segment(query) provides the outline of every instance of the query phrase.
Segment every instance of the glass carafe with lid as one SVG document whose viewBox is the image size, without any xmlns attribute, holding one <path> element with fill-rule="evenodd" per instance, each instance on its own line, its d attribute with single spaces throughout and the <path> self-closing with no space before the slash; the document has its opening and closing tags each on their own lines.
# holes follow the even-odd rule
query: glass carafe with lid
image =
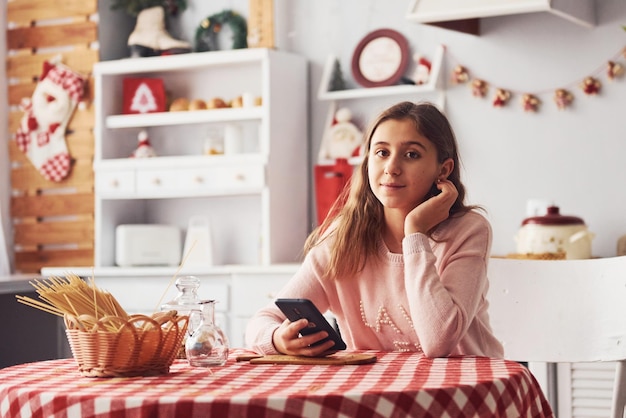
<svg viewBox="0 0 626 418">
<path fill-rule="evenodd" d="M 177 296 L 172 300 L 160 306 L 160 310 L 165 312 L 175 310 L 179 316 L 189 316 L 193 309 L 199 309 L 200 298 L 198 296 L 198 289 L 200 285 L 200 280 L 194 276 L 183 276 L 176 280 L 175 285 L 178 290 Z M 179 349 L 177 356 L 177 358 L 182 359 L 186 358 L 185 349 L 185 336 Z M 191 322 L 188 322 L 188 329 L 194 326 Z"/>
<path fill-rule="evenodd" d="M 178 315 L 189 315 L 192 309 L 198 309 L 198 305 L 200 302 L 198 295 L 198 289 L 200 285 L 200 280 L 194 276 L 183 276 L 176 280 L 175 285 L 179 292 L 174 299 L 164 304 L 160 307 L 161 311 L 177 310 Z"/>
<path fill-rule="evenodd" d="M 189 321 L 188 335 L 185 344 L 185 348 L 186 356 L 191 366 L 206 367 L 224 365 L 228 357 L 229 345 L 227 337 L 222 330 L 215 322 L 215 300 L 202 300 L 190 314 Z"/>
</svg>

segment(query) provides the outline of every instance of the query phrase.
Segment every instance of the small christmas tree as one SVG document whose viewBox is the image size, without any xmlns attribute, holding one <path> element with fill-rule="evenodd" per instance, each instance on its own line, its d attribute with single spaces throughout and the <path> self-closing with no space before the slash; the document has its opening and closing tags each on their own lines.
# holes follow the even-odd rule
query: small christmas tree
<svg viewBox="0 0 626 418">
<path fill-rule="evenodd" d="M 337 91 L 346 89 L 345 82 L 343 76 L 341 67 L 339 59 L 335 59 L 329 87 L 329 91 Z"/>
</svg>

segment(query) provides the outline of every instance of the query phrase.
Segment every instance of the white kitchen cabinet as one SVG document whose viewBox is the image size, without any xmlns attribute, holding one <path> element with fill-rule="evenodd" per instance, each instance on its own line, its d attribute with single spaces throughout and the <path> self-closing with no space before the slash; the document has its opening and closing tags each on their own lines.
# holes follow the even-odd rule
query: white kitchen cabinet
<svg viewBox="0 0 626 418">
<path fill-rule="evenodd" d="M 193 217 L 202 216 L 209 220 L 213 252 L 213 265 L 266 265 L 296 261 L 308 232 L 307 158 L 308 142 L 307 109 L 307 66 L 305 58 L 289 53 L 267 49 L 242 49 L 101 62 L 94 66 L 95 88 L 95 149 L 94 162 L 95 184 L 95 268 L 115 266 L 115 228 L 121 224 L 165 224 L 178 226 L 182 235 Z M 128 77 L 162 79 L 170 98 L 203 99 L 221 98 L 227 102 L 245 93 L 262 99 L 262 103 L 248 107 L 140 114 L 123 114 L 123 80 Z M 240 152 L 220 155 L 204 155 L 204 146 L 208 136 L 220 135 L 228 124 L 235 124 L 242 133 Z M 158 156 L 153 158 L 128 158 L 137 146 L 137 135 L 145 129 Z"/>
<path fill-rule="evenodd" d="M 280 269 L 274 269 L 271 271 L 245 271 L 235 272 L 232 277 L 232 294 L 237 296 L 232 298 L 231 321 L 231 338 L 235 341 L 239 341 L 244 344 L 245 329 L 248 322 L 255 312 L 275 300 L 277 295 L 280 290 L 295 273 L 298 266 L 291 266 L 287 265 Z"/>
</svg>

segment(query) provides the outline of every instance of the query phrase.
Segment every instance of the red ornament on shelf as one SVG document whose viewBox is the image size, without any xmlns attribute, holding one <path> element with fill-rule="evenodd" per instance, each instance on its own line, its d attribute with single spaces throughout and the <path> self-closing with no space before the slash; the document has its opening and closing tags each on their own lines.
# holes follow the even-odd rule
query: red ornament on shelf
<svg viewBox="0 0 626 418">
<path fill-rule="evenodd" d="M 166 111 L 166 100 L 164 84 L 162 79 L 156 78 L 125 78 L 123 81 L 123 114 L 139 114 L 161 112 Z"/>
</svg>

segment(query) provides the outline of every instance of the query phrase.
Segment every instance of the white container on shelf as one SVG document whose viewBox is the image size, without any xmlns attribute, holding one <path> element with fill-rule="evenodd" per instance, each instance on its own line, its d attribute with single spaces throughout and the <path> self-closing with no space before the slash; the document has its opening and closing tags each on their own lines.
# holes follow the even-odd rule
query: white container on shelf
<svg viewBox="0 0 626 418">
<path fill-rule="evenodd" d="M 225 125 L 224 132 L 224 136 L 223 145 L 225 154 L 239 154 L 243 152 L 243 131 L 241 126 L 237 124 L 230 123 Z"/>
<path fill-rule="evenodd" d="M 213 256 L 209 221 L 207 217 L 201 216 L 194 216 L 189 221 L 189 225 L 187 230 L 183 252 L 183 259 L 184 267 L 209 267 L 213 265 Z"/>
</svg>

